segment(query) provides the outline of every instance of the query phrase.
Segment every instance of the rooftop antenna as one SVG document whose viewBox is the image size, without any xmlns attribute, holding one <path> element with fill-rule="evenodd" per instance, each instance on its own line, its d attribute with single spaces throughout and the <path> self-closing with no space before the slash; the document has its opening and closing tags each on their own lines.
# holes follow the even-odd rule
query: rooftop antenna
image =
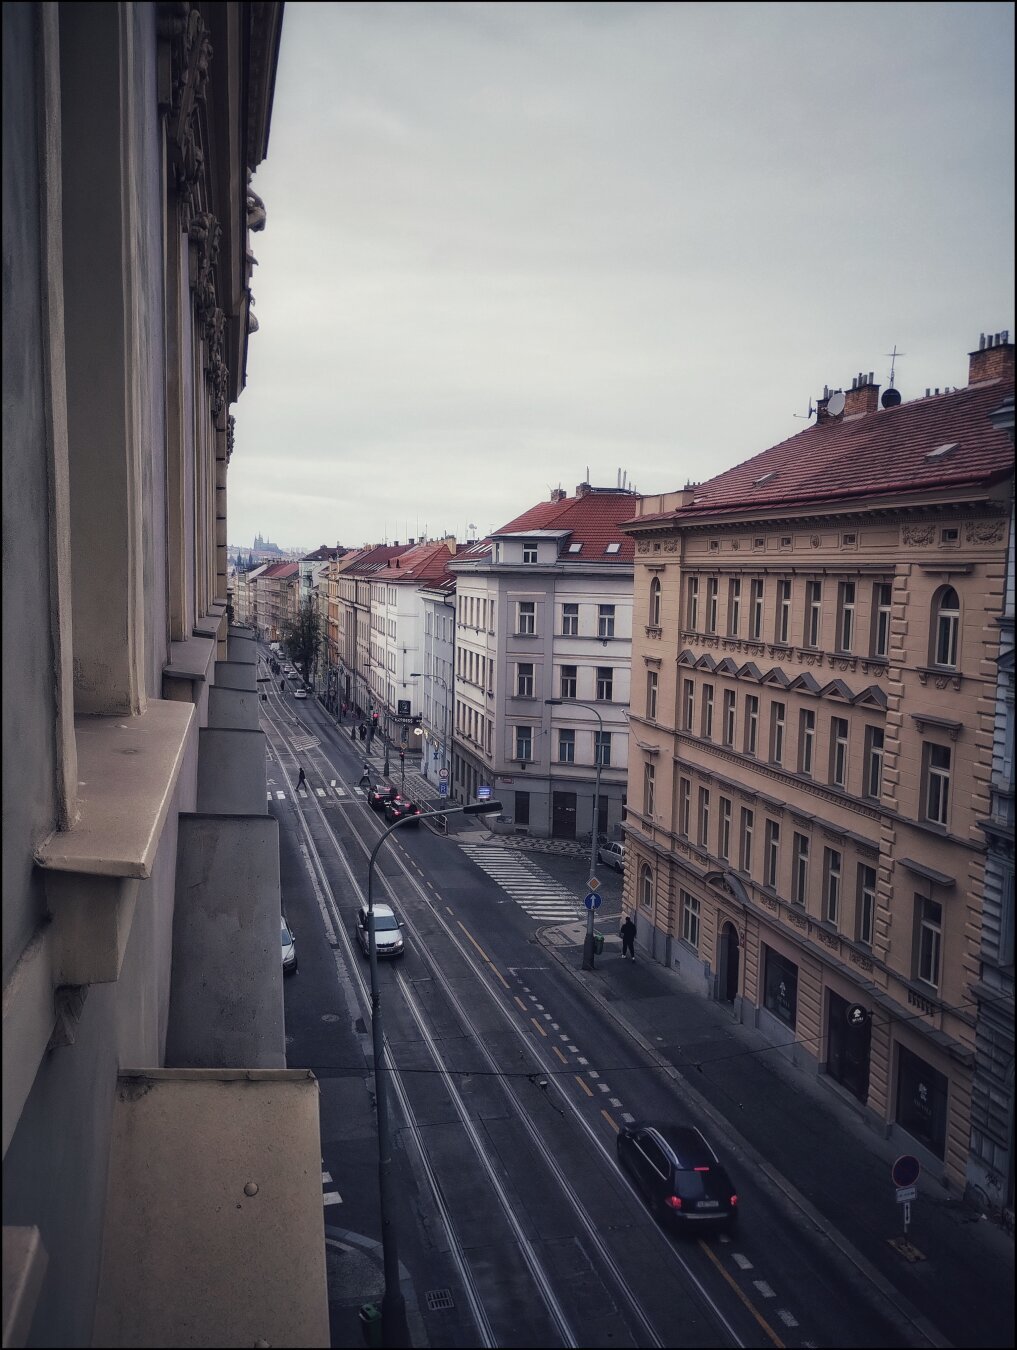
<svg viewBox="0 0 1017 1350">
<path fill-rule="evenodd" d="M 808 410 L 807 414 L 793 414 L 794 417 L 798 419 L 807 420 L 811 419 L 814 415 L 816 411 L 814 407 L 810 395 L 809 399 Z"/>
<path fill-rule="evenodd" d="M 907 354 L 898 352 L 894 344 L 893 352 L 885 354 L 891 358 L 891 367 L 889 375 L 889 383 L 880 400 L 882 407 L 885 409 L 899 405 L 901 401 L 900 392 L 896 390 L 894 383 L 895 379 L 895 362 L 898 356 L 902 356 Z"/>
</svg>

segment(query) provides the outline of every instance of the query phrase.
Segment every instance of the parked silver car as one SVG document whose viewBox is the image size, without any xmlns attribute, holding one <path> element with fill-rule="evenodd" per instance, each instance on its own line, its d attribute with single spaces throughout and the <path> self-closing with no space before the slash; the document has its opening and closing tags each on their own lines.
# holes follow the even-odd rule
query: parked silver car
<svg viewBox="0 0 1017 1350">
<path fill-rule="evenodd" d="M 294 938 L 288 927 L 286 919 L 281 916 L 281 941 L 283 974 L 291 974 L 296 972 L 298 967 Z"/>
<path fill-rule="evenodd" d="M 620 872 L 624 871 L 625 846 L 619 842 L 610 842 L 598 847 L 598 862 L 613 868 Z"/>
</svg>

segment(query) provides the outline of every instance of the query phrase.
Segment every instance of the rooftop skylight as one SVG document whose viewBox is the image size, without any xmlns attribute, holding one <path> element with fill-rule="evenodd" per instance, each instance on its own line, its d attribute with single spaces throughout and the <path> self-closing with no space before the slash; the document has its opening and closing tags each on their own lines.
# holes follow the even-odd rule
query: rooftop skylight
<svg viewBox="0 0 1017 1350">
<path fill-rule="evenodd" d="M 582 543 L 571 543 L 568 548 L 568 552 L 571 554 L 577 554 L 581 552 L 583 546 Z"/>
<path fill-rule="evenodd" d="M 931 460 L 945 456 L 957 448 L 959 443 L 958 442 L 947 443 L 927 453 L 926 458 Z"/>
<path fill-rule="evenodd" d="M 619 542 L 612 542 L 607 545 L 605 549 L 605 554 L 616 554 L 620 552 L 620 548 L 621 546 Z"/>
</svg>

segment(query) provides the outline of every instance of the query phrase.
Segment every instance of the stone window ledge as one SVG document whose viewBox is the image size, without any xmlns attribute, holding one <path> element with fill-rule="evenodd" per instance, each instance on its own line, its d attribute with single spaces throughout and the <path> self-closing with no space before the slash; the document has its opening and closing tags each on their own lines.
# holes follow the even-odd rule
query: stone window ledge
<svg viewBox="0 0 1017 1350">
<path fill-rule="evenodd" d="M 75 724 L 78 766 L 78 818 L 70 830 L 53 832 L 36 848 L 35 861 L 44 873 L 47 900 L 54 918 L 54 982 L 76 986 L 117 980 L 129 933 L 139 882 L 150 877 L 188 746 L 197 733 L 196 709 L 191 703 L 153 700 L 139 717 L 78 718 Z"/>
</svg>

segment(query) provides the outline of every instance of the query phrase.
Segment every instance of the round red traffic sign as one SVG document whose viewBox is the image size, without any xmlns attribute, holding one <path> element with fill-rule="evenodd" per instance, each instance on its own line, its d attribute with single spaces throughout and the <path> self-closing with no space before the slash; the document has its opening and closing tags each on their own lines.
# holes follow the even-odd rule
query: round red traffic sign
<svg viewBox="0 0 1017 1350">
<path fill-rule="evenodd" d="M 891 1171 L 892 1179 L 895 1185 L 899 1188 L 912 1186 L 917 1182 L 921 1169 L 918 1159 L 911 1155 L 902 1155 L 894 1161 Z"/>
</svg>

